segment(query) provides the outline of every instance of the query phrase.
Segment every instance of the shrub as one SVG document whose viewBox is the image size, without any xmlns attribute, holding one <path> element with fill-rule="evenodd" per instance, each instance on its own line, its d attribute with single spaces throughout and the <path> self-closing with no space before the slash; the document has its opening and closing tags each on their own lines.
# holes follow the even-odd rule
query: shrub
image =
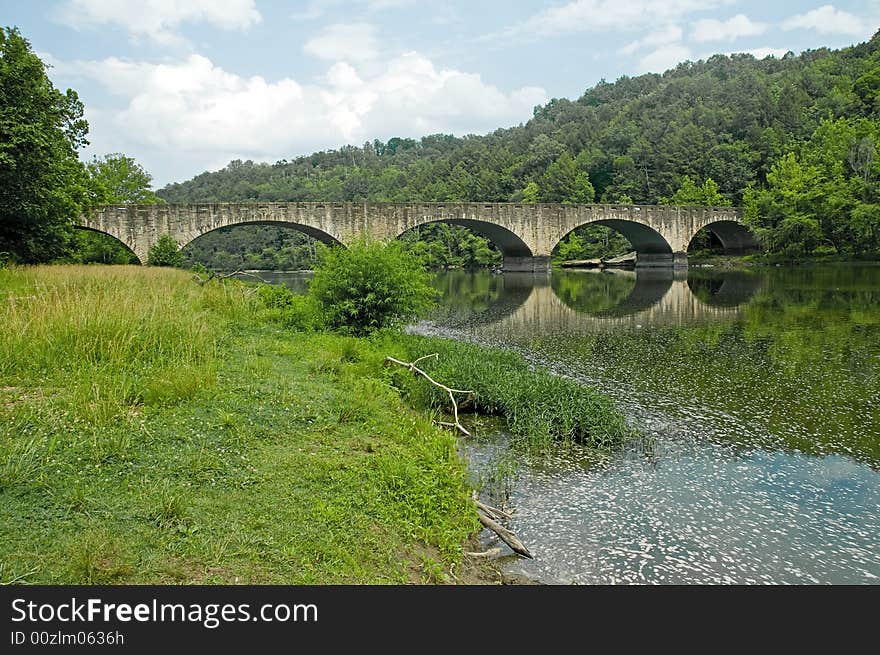
<svg viewBox="0 0 880 655">
<path fill-rule="evenodd" d="M 159 266 L 180 267 L 183 263 L 183 254 L 179 249 L 176 241 L 169 235 L 166 234 L 161 236 L 157 242 L 149 250 L 147 264 L 151 266 Z"/>
<path fill-rule="evenodd" d="M 346 249 L 336 248 L 322 250 L 310 287 L 310 294 L 322 311 L 327 327 L 356 335 L 363 335 L 382 328 L 392 327 L 415 319 L 431 306 L 437 293 L 429 286 L 429 275 L 417 259 L 407 254 L 399 242 L 385 244 L 359 240 Z"/>
<path fill-rule="evenodd" d="M 322 329 L 325 325 L 322 311 L 316 300 L 312 296 L 295 295 L 287 286 L 279 285 L 265 284 L 258 287 L 258 296 L 266 309 L 265 318 L 280 323 L 286 327 L 301 331 L 314 331 Z"/>
</svg>

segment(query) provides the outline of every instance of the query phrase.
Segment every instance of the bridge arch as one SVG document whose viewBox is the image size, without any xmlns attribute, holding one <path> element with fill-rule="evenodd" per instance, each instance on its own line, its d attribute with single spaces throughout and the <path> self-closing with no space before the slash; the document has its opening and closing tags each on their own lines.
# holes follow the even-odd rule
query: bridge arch
<svg viewBox="0 0 880 655">
<path fill-rule="evenodd" d="M 612 218 L 608 219 L 597 219 L 581 223 L 568 231 L 552 245 L 551 251 L 555 250 L 559 243 L 568 237 L 573 231 L 586 226 L 595 225 L 607 227 L 621 234 L 629 241 L 637 255 L 637 266 L 642 267 L 656 265 L 671 265 L 673 260 L 673 248 L 664 236 L 654 228 L 644 223 L 633 220 Z"/>
<path fill-rule="evenodd" d="M 101 229 L 83 225 L 73 225 L 74 229 L 93 234 L 97 234 L 105 237 L 109 237 L 112 241 L 121 245 L 136 259 L 138 263 L 142 265 L 146 263 L 146 257 L 139 253 L 128 243 L 115 234 Z"/>
<path fill-rule="evenodd" d="M 726 254 L 743 254 L 758 250 L 760 246 L 753 233 L 741 223 L 729 220 L 719 220 L 707 223 L 693 234 L 687 245 L 690 247 L 696 237 L 705 229 L 711 232 L 719 239 Z"/>
<path fill-rule="evenodd" d="M 408 226 L 394 238 L 398 238 L 410 230 L 430 224 L 443 223 L 466 227 L 472 231 L 490 240 L 502 253 L 505 257 L 531 257 L 533 253 L 531 249 L 522 238 L 512 231 L 501 225 L 487 221 L 462 218 L 438 218 L 423 220 Z"/>
<path fill-rule="evenodd" d="M 271 220 L 262 219 L 258 220 L 243 221 L 214 227 L 202 230 L 195 230 L 182 234 L 178 246 L 181 250 L 200 237 L 223 230 L 231 230 L 242 226 L 255 225 L 265 225 L 288 228 L 301 232 L 327 245 L 334 246 L 343 245 L 341 241 L 332 235 L 316 227 L 287 220 Z"/>
<path fill-rule="evenodd" d="M 762 280 L 761 276 L 745 271 L 725 271 L 722 276 L 713 271 L 705 271 L 694 269 L 687 274 L 687 285 L 691 292 L 700 303 L 714 307 L 738 307 L 748 302 L 760 289 L 762 285 Z"/>
</svg>

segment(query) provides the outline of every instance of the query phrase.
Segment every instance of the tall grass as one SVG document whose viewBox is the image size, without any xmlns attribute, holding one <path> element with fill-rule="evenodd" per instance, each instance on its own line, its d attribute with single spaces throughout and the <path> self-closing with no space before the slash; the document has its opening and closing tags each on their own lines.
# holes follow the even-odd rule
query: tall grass
<svg viewBox="0 0 880 655">
<path fill-rule="evenodd" d="M 55 266 L 0 270 L 0 581 L 27 579 L 39 583 L 196 582 L 398 582 L 438 575 L 431 560 L 418 565 L 425 552 L 447 564 L 459 558 L 463 542 L 478 525 L 453 435 L 434 426 L 428 415 L 407 411 L 368 341 L 319 332 L 292 332 L 278 325 L 256 289 L 230 280 L 198 284 L 184 271 L 140 268 Z"/>
<path fill-rule="evenodd" d="M 70 431 L 72 425 L 84 426 L 76 434 L 92 433 L 96 459 L 125 453 L 130 444 L 130 433 L 116 429 L 134 420 L 141 406 L 172 404 L 211 389 L 215 382 L 219 340 L 223 330 L 214 329 L 231 316 L 252 311 L 254 302 L 243 287 L 232 285 L 196 285 L 184 271 L 136 267 L 92 267 L 70 266 L 0 268 L 0 405 L 0 416 L 8 429 L 0 430 L 0 437 L 26 441 L 12 444 L 0 466 L 2 478 L 20 478 L 41 450 L 39 430 L 29 425 L 25 417 L 37 407 L 44 416 L 32 425 L 43 427 L 44 437 Z"/>
</svg>

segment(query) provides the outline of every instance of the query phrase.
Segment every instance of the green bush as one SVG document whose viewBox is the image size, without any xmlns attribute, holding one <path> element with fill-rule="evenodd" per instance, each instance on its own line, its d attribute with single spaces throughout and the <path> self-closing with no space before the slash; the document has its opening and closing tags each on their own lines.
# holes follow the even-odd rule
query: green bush
<svg viewBox="0 0 880 655">
<path fill-rule="evenodd" d="M 285 309 L 293 304 L 295 296 L 289 288 L 283 285 L 275 284 L 262 284 L 258 289 L 258 295 L 266 307 L 270 309 Z"/>
<path fill-rule="evenodd" d="M 180 267 L 183 263 L 183 254 L 179 249 L 176 241 L 169 235 L 166 234 L 161 236 L 157 242 L 149 250 L 147 264 L 151 266 L 157 266 Z"/>
<path fill-rule="evenodd" d="M 431 306 L 437 293 L 429 284 L 429 276 L 418 260 L 405 252 L 399 242 L 385 244 L 359 240 L 346 249 L 334 248 L 322 250 L 310 287 L 310 294 L 319 307 L 329 328 L 361 336 L 379 329 L 399 325 L 415 319 Z"/>
</svg>

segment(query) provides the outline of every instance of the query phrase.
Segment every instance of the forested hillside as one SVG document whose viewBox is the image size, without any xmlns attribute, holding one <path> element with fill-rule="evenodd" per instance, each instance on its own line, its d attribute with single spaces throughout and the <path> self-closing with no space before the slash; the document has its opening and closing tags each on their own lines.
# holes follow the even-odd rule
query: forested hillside
<svg viewBox="0 0 880 655">
<path fill-rule="evenodd" d="M 823 49 L 759 60 L 748 54 L 718 55 L 696 63 L 686 62 L 667 72 L 598 83 L 576 100 L 556 99 L 536 109 L 528 123 L 482 136 L 427 135 L 419 140 L 396 138 L 322 152 L 272 164 L 233 161 L 224 169 L 165 187 L 157 193 L 168 202 L 229 201 L 377 201 L 629 202 L 644 203 L 672 202 L 685 182 L 695 181 L 697 188 L 714 179 L 722 201 L 751 206 L 749 217 L 769 249 L 808 254 L 818 247 L 855 252 L 880 250 L 880 199 L 877 188 L 880 134 L 880 32 L 869 42 L 837 51 Z M 837 189 L 833 209 L 818 190 L 825 185 Z"/>
</svg>

